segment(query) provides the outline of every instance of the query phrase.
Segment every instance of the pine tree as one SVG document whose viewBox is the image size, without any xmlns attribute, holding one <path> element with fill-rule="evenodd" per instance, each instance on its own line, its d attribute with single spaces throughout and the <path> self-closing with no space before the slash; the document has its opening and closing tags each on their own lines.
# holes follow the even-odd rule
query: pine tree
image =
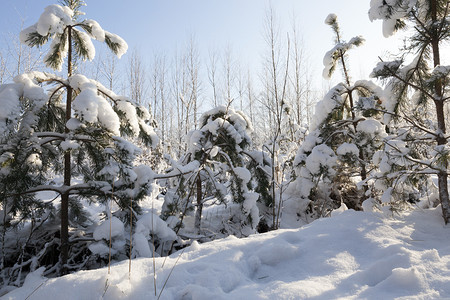
<svg viewBox="0 0 450 300">
<path fill-rule="evenodd" d="M 370 109 L 375 108 L 382 91 L 373 82 L 363 81 L 351 82 L 347 59 L 347 52 L 354 47 L 361 45 L 364 40 L 360 36 L 352 38 L 349 42 L 343 41 L 336 15 L 331 14 L 326 18 L 325 23 L 331 26 L 335 35 L 335 46 L 325 54 L 323 77 L 330 78 L 339 64 L 343 75 L 343 82 L 339 83 L 326 94 L 323 100 L 317 104 L 315 117 L 310 126 L 310 132 L 300 148 L 295 160 L 297 179 L 295 184 L 298 188 L 303 199 L 300 211 L 308 208 L 314 217 L 326 216 L 331 211 L 343 203 L 347 206 L 356 209 L 361 209 L 361 205 L 366 196 L 367 187 L 367 168 L 375 151 L 381 146 L 380 139 L 383 134 L 383 127 L 379 121 L 373 118 Z"/>
<path fill-rule="evenodd" d="M 173 163 L 174 169 L 193 170 L 180 178 L 166 195 L 163 211 L 163 217 L 172 223 L 169 218 L 176 220 L 178 232 L 184 217 L 195 208 L 195 216 L 194 229 L 196 234 L 200 234 L 203 207 L 207 199 L 216 199 L 214 203 L 230 205 L 230 216 L 221 229 L 222 233 L 246 236 L 255 232 L 259 219 L 259 213 L 256 203 L 259 195 L 251 191 L 249 187 L 251 178 L 250 171 L 246 168 L 247 160 L 244 151 L 251 145 L 250 134 L 252 129 L 250 121 L 244 114 L 229 107 L 220 106 L 202 114 L 200 121 L 200 128 L 191 132 L 188 138 L 188 152 L 182 160 L 182 166 L 177 166 Z M 190 198 L 196 195 L 195 207 Z M 231 195 L 231 201 L 227 201 L 227 195 Z"/>
<path fill-rule="evenodd" d="M 80 0 L 63 0 L 61 5 L 48 5 L 36 24 L 23 30 L 20 35 L 22 42 L 31 47 L 39 47 L 53 40 L 44 59 L 47 66 L 60 71 L 65 61 L 67 66 L 67 79 L 47 73 L 35 72 L 15 77 L 15 83 L 0 87 L 0 98 L 3 103 L 13 103 L 11 112 L 0 120 L 2 126 L 8 129 L 2 139 L 2 165 L 7 166 L 7 172 L 2 173 L 2 186 L 4 215 L 14 216 L 20 213 L 25 219 L 34 202 L 42 209 L 53 205 L 43 204 L 34 193 L 41 191 L 53 191 L 61 196 L 60 216 L 60 274 L 67 273 L 69 266 L 69 226 L 83 221 L 81 199 L 105 203 L 111 199 L 117 203 L 122 210 L 129 209 L 130 199 L 139 200 L 150 191 L 151 171 L 134 165 L 134 160 L 141 150 L 126 139 L 139 138 L 147 145 L 156 146 L 158 139 L 151 126 L 150 114 L 145 108 L 124 97 L 117 95 L 97 82 L 79 74 L 74 74 L 74 67 L 79 60 L 93 60 L 95 53 L 91 38 L 105 43 L 119 57 L 127 51 L 127 44 L 118 36 L 103 30 L 95 20 L 79 19 L 84 14 L 79 10 L 85 3 Z M 62 187 L 49 179 L 60 174 L 63 178 Z M 139 212 L 137 201 L 133 201 L 133 210 Z M 74 177 L 81 183 L 73 184 Z M 8 141 L 8 136 L 16 137 Z M 49 86 L 45 90 L 42 85 Z"/>
<path fill-rule="evenodd" d="M 405 50 L 397 60 L 379 63 L 373 72 L 373 76 L 388 81 L 386 91 L 391 95 L 383 104 L 386 110 L 386 118 L 391 128 L 404 128 L 398 131 L 398 139 L 405 143 L 403 147 L 396 147 L 395 142 L 390 144 L 390 153 L 396 153 L 396 156 L 406 161 L 411 167 L 397 174 L 407 174 L 411 178 L 419 174 L 436 174 L 438 179 L 439 200 L 442 207 L 443 217 L 446 224 L 450 221 L 450 209 L 447 178 L 449 152 L 447 144 L 445 109 L 445 102 L 448 98 L 450 67 L 441 66 L 441 46 L 450 39 L 449 0 L 412 0 L 384 1 L 378 0 L 371 2 L 369 16 L 371 20 L 383 19 L 383 35 L 388 38 L 398 30 L 404 28 L 413 28 L 413 34 L 406 41 Z M 415 55 L 413 61 L 405 65 L 407 54 Z M 420 151 L 410 151 L 410 146 Z M 430 110 L 433 105 L 435 110 Z"/>
</svg>

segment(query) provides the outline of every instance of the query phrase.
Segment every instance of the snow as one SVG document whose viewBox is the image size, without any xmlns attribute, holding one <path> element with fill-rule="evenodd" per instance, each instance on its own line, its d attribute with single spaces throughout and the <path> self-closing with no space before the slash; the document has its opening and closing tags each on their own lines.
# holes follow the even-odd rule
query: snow
<svg viewBox="0 0 450 300">
<path fill-rule="evenodd" d="M 382 31 L 383 35 L 385 38 L 389 37 L 393 35 L 395 31 L 395 27 L 397 20 L 395 19 L 387 19 L 389 20 L 384 20 L 382 24 Z"/>
<path fill-rule="evenodd" d="M 355 144 L 345 142 L 339 146 L 336 151 L 337 154 L 341 156 L 348 154 L 356 156 L 360 155 L 359 154 L 359 150 Z"/>
<path fill-rule="evenodd" d="M 35 122 L 34 113 L 37 113 L 39 110 L 46 102 L 47 97 L 42 87 L 37 84 L 36 78 L 40 77 L 44 77 L 44 74 L 39 72 L 31 72 L 31 73 L 19 75 L 14 78 L 14 83 L 1 85 L 0 88 L 0 105 L 2 108 L 0 111 L 0 134 L 6 134 L 8 128 L 12 129 L 15 123 L 21 116 L 22 111 L 20 98 L 23 97 L 33 100 L 33 104 L 32 113 L 23 116 L 22 127 L 26 127 L 31 131 L 31 124 Z"/>
<path fill-rule="evenodd" d="M 39 168 L 42 166 L 42 162 L 39 155 L 36 153 L 32 153 L 34 154 L 29 155 L 27 159 L 26 160 L 27 165 L 34 167 Z"/>
<path fill-rule="evenodd" d="M 161 299 L 440 299 L 450 298 L 450 231 L 448 226 L 442 226 L 441 208 L 411 211 L 395 217 L 376 212 L 356 212 L 342 207 L 330 218 L 319 219 L 299 229 L 280 230 L 239 239 L 232 237 L 203 244 L 194 243 L 189 247 L 166 258 L 155 258 L 156 295 L 161 294 Z M 107 268 L 79 272 L 58 278 L 48 279 L 42 277 L 42 268 L 29 275 L 23 287 L 12 291 L 1 299 L 24 299 L 33 293 L 31 299 L 35 300 L 52 298 L 61 299 L 155 299 L 153 262 L 151 258 L 132 259 L 130 278 L 128 273 L 129 262 L 125 261 L 112 265 L 110 275 Z"/>
<path fill-rule="evenodd" d="M 66 126 L 68 129 L 73 131 L 81 127 L 82 125 L 82 123 L 78 120 L 74 118 L 72 118 L 67 121 Z"/>
<path fill-rule="evenodd" d="M 89 19 L 87 20 L 85 20 L 84 23 L 91 27 L 92 35 L 92 37 L 100 42 L 104 42 L 105 38 L 105 32 L 101 27 L 97 21 Z"/>
<path fill-rule="evenodd" d="M 118 218 L 114 217 L 111 218 L 106 220 L 96 228 L 93 234 L 94 239 L 97 241 L 104 239 L 105 240 L 109 240 L 111 235 L 111 237 L 122 236 L 124 233 L 124 225 Z"/>
<path fill-rule="evenodd" d="M 342 103 L 342 96 L 341 96 L 345 89 L 344 85 L 341 83 L 334 87 L 325 95 L 323 99 L 316 104 L 314 117 L 311 121 L 309 128 L 311 132 L 318 128 L 320 124 L 324 121 L 335 108 Z"/>
<path fill-rule="evenodd" d="M 382 28 L 384 37 L 389 37 L 394 34 L 396 30 L 395 26 L 397 21 L 405 18 L 417 3 L 417 0 L 370 0 L 369 18 L 371 22 L 378 19 L 383 20 Z"/>
<path fill-rule="evenodd" d="M 120 59 L 122 55 L 126 53 L 128 49 L 128 44 L 119 36 L 115 34 L 111 33 L 107 31 L 103 31 L 105 32 L 105 39 L 109 40 L 112 43 L 116 45 L 115 51 L 114 52 L 117 56 Z"/>
<path fill-rule="evenodd" d="M 156 148 L 159 143 L 159 137 L 154 130 L 155 129 L 147 124 L 146 124 L 144 120 L 139 120 L 140 129 L 151 138 L 152 143 L 151 147 L 154 148 Z"/>
<path fill-rule="evenodd" d="M 210 153 L 209 153 L 211 158 L 213 158 L 219 153 L 220 149 L 218 146 L 213 146 L 210 151 Z"/>
<path fill-rule="evenodd" d="M 65 140 L 60 143 L 61 149 L 64 151 L 66 151 L 70 149 L 77 149 L 81 146 L 76 142 L 71 140 Z"/>
<path fill-rule="evenodd" d="M 21 95 L 21 89 L 20 85 L 16 84 L 8 84 L 0 86 L 0 105 L 2 108 L 0 111 L 0 132 L 2 133 L 6 132 L 8 121 L 13 120 L 19 115 L 20 111 L 20 105 L 19 98 Z"/>
<path fill-rule="evenodd" d="M 136 109 L 130 102 L 123 100 L 119 100 L 116 105 L 118 110 L 122 111 L 125 115 L 125 116 L 129 123 L 133 133 L 136 136 L 139 132 L 139 122 L 136 113 Z"/>
<path fill-rule="evenodd" d="M 73 25 L 72 21 L 73 11 L 68 7 L 54 4 L 46 7 L 44 11 L 41 15 L 36 25 L 37 32 L 42 36 L 46 36 L 54 33 L 62 34 L 66 25 Z"/>
<path fill-rule="evenodd" d="M 321 144 L 315 147 L 314 147 L 310 155 L 306 158 L 306 162 L 305 164 L 307 169 L 313 174 L 320 174 L 321 170 L 325 168 L 331 170 L 332 167 L 336 165 L 337 158 L 335 154 L 331 148 L 324 144 Z"/>
<path fill-rule="evenodd" d="M 260 218 L 259 213 L 259 209 L 257 205 L 257 201 L 259 197 L 258 193 L 251 192 L 247 192 L 243 194 L 245 199 L 242 205 L 242 207 L 244 214 L 249 215 L 251 219 L 252 223 L 251 226 L 254 230 L 256 228 L 259 222 Z"/>
<path fill-rule="evenodd" d="M 134 236 L 134 240 L 135 250 L 140 257 L 152 257 L 152 252 L 148 241 L 151 240 L 150 233 L 155 234 L 158 238 L 160 240 L 164 242 L 169 241 L 173 241 L 177 239 L 176 233 L 168 226 L 166 222 L 161 219 L 157 215 L 151 212 L 140 217 L 136 224 L 136 228 Z"/>
<path fill-rule="evenodd" d="M 37 31 L 37 24 L 35 24 L 33 25 L 28 27 L 22 30 L 19 34 L 19 39 L 21 43 L 26 44 L 27 44 L 27 40 L 29 39 L 29 35 Z"/>
<path fill-rule="evenodd" d="M 381 198 L 381 202 L 384 203 L 390 203 L 391 201 L 393 189 L 392 187 L 389 187 L 383 194 Z"/>
<path fill-rule="evenodd" d="M 243 180 L 243 184 L 247 184 L 250 180 L 251 179 L 251 175 L 250 171 L 246 168 L 242 167 L 237 167 L 233 168 L 233 170 L 237 177 L 238 177 Z"/>
<path fill-rule="evenodd" d="M 440 79 L 444 79 L 450 75 L 450 66 L 445 66 L 437 65 L 433 70 L 431 74 L 431 78 L 429 80 L 430 82 L 434 80 Z"/>
<path fill-rule="evenodd" d="M 23 96 L 29 99 L 32 99 L 37 102 L 37 101 L 41 102 L 47 100 L 47 96 L 42 87 L 37 84 L 37 78 L 43 78 L 48 77 L 44 73 L 38 72 L 32 72 L 28 73 L 19 75 L 14 78 L 14 82 L 19 83 L 23 85 Z"/>
<path fill-rule="evenodd" d="M 115 135 L 119 135 L 120 123 L 119 118 L 105 98 L 98 95 L 98 89 L 96 84 L 82 75 L 75 75 L 70 78 L 70 83 L 73 88 L 82 90 L 80 92 L 73 102 L 72 106 L 75 112 L 75 115 L 82 121 L 90 123 L 95 123 L 99 122 L 103 127 Z"/>
<path fill-rule="evenodd" d="M 368 119 L 358 123 L 356 130 L 359 131 L 363 132 L 372 136 L 383 133 L 384 129 L 382 124 L 377 120 L 373 119 Z"/>
</svg>

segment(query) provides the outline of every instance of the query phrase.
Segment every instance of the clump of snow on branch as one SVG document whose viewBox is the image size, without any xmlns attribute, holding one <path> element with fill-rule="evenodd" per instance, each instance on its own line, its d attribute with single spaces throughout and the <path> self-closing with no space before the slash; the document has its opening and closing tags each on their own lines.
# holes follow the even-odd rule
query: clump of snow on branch
<svg viewBox="0 0 450 300">
<path fill-rule="evenodd" d="M 380 135 L 379 134 L 385 133 L 384 128 L 384 127 L 378 120 L 372 119 L 368 119 L 362 121 L 358 123 L 356 130 L 359 132 L 363 132 L 372 136 L 373 138 L 376 134 Z"/>
<path fill-rule="evenodd" d="M 124 232 L 124 225 L 118 218 L 114 217 L 111 218 L 106 220 L 96 228 L 93 234 L 94 240 L 99 241 L 103 239 L 108 241 L 110 237 L 123 236 Z"/>
<path fill-rule="evenodd" d="M 0 111 L 0 132 L 5 133 L 9 130 L 13 130 L 14 124 L 19 118 L 23 118 L 21 124 L 22 128 L 26 128 L 30 131 L 32 130 L 31 126 L 36 120 L 36 115 L 44 104 L 45 105 L 47 97 L 43 88 L 39 86 L 36 78 L 43 74 L 35 71 L 31 73 L 19 75 L 14 78 L 15 83 L 2 85 L 0 87 L 0 105 L 2 108 Z M 29 99 L 33 99 L 33 108 L 30 114 L 22 115 L 21 102 L 22 97 Z"/>
<path fill-rule="evenodd" d="M 156 235 L 161 242 L 173 241 L 177 239 L 176 233 L 157 215 L 152 212 L 146 214 L 141 216 L 137 222 L 134 236 L 133 240 L 134 246 L 134 251 L 141 257 L 152 257 L 152 252 L 149 244 L 150 234 Z"/>
<path fill-rule="evenodd" d="M 249 170 L 247 168 L 243 167 L 235 167 L 233 170 L 234 174 L 235 173 L 241 180 L 242 178 L 243 184 L 247 184 L 250 180 L 251 178 L 251 174 Z"/>
<path fill-rule="evenodd" d="M 318 128 L 319 125 L 322 124 L 333 110 L 336 107 L 342 104 L 342 99 L 341 95 L 345 90 L 345 84 L 339 83 L 326 94 L 323 99 L 316 104 L 315 111 L 315 117 L 311 121 L 310 127 L 310 131 L 313 131 Z"/>
<path fill-rule="evenodd" d="M 47 6 L 36 24 L 36 30 L 41 36 L 45 36 L 56 33 L 62 34 L 66 25 L 73 25 L 72 16 L 73 18 L 73 12 L 70 8 L 66 6 L 62 6 L 54 4 L 54 5 Z"/>
<path fill-rule="evenodd" d="M 99 24 L 99 23 L 94 20 L 88 19 L 89 20 L 85 20 L 83 23 L 87 25 L 91 28 L 91 35 L 92 37 L 100 42 L 104 42 L 105 40 L 105 32 Z"/>
<path fill-rule="evenodd" d="M 188 141 L 189 150 L 193 153 L 199 150 L 202 145 L 201 139 L 208 133 L 212 134 L 214 136 L 219 136 L 221 131 L 225 131 L 226 135 L 236 142 L 236 151 L 239 152 L 242 150 L 240 146 L 241 143 L 250 144 L 251 140 L 250 135 L 253 130 L 253 128 L 250 121 L 242 112 L 236 111 L 232 108 L 224 106 L 219 106 L 204 113 L 200 119 L 200 124 L 203 124 L 200 130 L 198 130 L 191 132 L 188 138 L 189 142 Z M 205 145 L 207 149 L 212 148 L 212 145 Z"/>
<path fill-rule="evenodd" d="M 2 108 L 0 111 L 0 132 L 5 132 L 10 121 L 16 119 L 20 113 L 20 104 L 19 100 L 22 93 L 22 87 L 18 84 L 8 84 L 0 86 L 0 104 Z"/>
<path fill-rule="evenodd" d="M 129 102 L 124 100 L 118 100 L 116 104 L 117 109 L 123 112 L 129 123 L 132 131 L 135 136 L 139 133 L 139 121 L 136 114 L 136 107 Z"/>
<path fill-rule="evenodd" d="M 128 44 L 119 36 L 115 34 L 105 31 L 105 42 L 109 45 L 112 50 L 117 56 L 120 60 L 121 56 L 126 53 L 128 49 Z"/>
<path fill-rule="evenodd" d="M 386 37 L 393 35 L 398 28 L 398 22 L 400 21 L 408 15 L 416 4 L 417 4 L 417 0 L 371 0 L 370 5 L 369 14 L 369 18 L 371 21 L 378 20 L 383 20 L 383 35 Z"/>
<path fill-rule="evenodd" d="M 112 218 L 106 220 L 95 229 L 93 236 L 96 241 L 89 245 L 89 250 L 94 254 L 102 256 L 107 256 L 111 250 L 111 255 L 115 255 L 121 247 L 125 246 L 124 232 L 125 234 L 124 224 L 117 218 L 113 216 Z M 110 240 L 111 237 L 112 245 L 111 249 L 105 242 Z"/>
<path fill-rule="evenodd" d="M 336 165 L 337 159 L 335 154 L 333 150 L 325 144 L 321 144 L 315 147 L 314 147 L 310 155 L 306 159 L 305 167 L 313 174 L 320 174 L 325 169 L 327 169 L 329 174 L 333 173 L 334 175 L 335 171 L 332 168 Z"/>
<path fill-rule="evenodd" d="M 105 98 L 98 95 L 97 86 L 89 80 L 84 75 L 75 75 L 70 78 L 71 85 L 80 89 L 80 92 L 73 102 L 73 108 L 77 117 L 82 121 L 90 123 L 99 123 L 113 134 L 118 135 L 120 127 L 120 120 L 119 118 Z"/>
<path fill-rule="evenodd" d="M 359 151 L 358 147 L 355 144 L 351 143 L 347 143 L 345 142 L 339 146 L 336 151 L 337 154 L 341 156 L 347 155 L 348 154 L 352 155 L 357 156 L 359 155 Z"/>
</svg>

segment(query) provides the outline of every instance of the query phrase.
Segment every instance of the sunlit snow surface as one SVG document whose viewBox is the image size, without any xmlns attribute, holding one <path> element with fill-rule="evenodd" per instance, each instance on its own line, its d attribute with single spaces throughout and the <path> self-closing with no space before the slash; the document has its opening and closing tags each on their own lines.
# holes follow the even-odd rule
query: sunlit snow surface
<svg viewBox="0 0 450 300">
<path fill-rule="evenodd" d="M 203 244 L 195 244 L 181 252 L 177 252 L 167 259 L 163 268 L 164 258 L 156 258 L 156 294 L 159 294 L 175 263 L 179 259 L 161 295 L 161 299 L 396 299 L 450 299 L 450 227 L 443 225 L 440 208 L 428 210 L 420 210 L 393 218 L 376 213 L 366 213 L 349 210 L 335 214 L 330 218 L 321 219 L 296 230 L 281 230 L 240 239 L 234 237 Z M 24 299 L 31 295 L 30 300 L 46 299 L 156 299 L 154 289 L 152 259 L 143 258 L 132 260 L 131 280 L 128 273 L 128 260 L 113 265 L 109 276 L 107 268 L 80 272 L 55 279 L 45 279 L 35 272 L 28 277 L 24 286 L 5 295 L 2 299 Z"/>
</svg>

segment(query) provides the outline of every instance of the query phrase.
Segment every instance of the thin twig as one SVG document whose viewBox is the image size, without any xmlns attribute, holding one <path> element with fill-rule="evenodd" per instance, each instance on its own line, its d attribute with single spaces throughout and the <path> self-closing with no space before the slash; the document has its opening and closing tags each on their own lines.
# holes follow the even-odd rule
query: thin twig
<svg viewBox="0 0 450 300">
<path fill-rule="evenodd" d="M 110 274 L 111 258 L 112 239 L 112 209 L 111 207 L 112 201 L 110 201 L 108 207 L 109 205 L 109 217 L 110 221 L 109 244 L 109 250 L 108 267 L 108 274 Z M 111 197 L 113 197 L 114 191 L 114 184 L 113 182 L 112 188 L 112 192 Z"/>
<path fill-rule="evenodd" d="M 130 244 L 129 261 L 129 281 L 131 277 L 131 269 L 132 251 L 132 232 L 133 216 L 133 212 L 132 207 L 133 199 L 131 196 L 130 201 L 130 236 Z"/>
<path fill-rule="evenodd" d="M 177 259 L 174 265 L 168 275 L 160 292 L 157 299 L 159 300 L 162 294 L 169 279 L 173 271 L 179 260 L 184 252 L 186 248 L 183 248 L 183 249 Z"/>
<path fill-rule="evenodd" d="M 26 300 L 30 299 L 31 296 L 43 285 L 49 280 L 47 278 L 46 280 L 36 287 L 25 299 Z"/>
<path fill-rule="evenodd" d="M 155 252 L 154 233 L 154 204 L 152 199 L 152 220 L 152 254 L 153 272 L 153 277 L 154 287 L 155 297 L 157 296 L 156 293 L 156 267 L 155 256 Z"/>
</svg>

